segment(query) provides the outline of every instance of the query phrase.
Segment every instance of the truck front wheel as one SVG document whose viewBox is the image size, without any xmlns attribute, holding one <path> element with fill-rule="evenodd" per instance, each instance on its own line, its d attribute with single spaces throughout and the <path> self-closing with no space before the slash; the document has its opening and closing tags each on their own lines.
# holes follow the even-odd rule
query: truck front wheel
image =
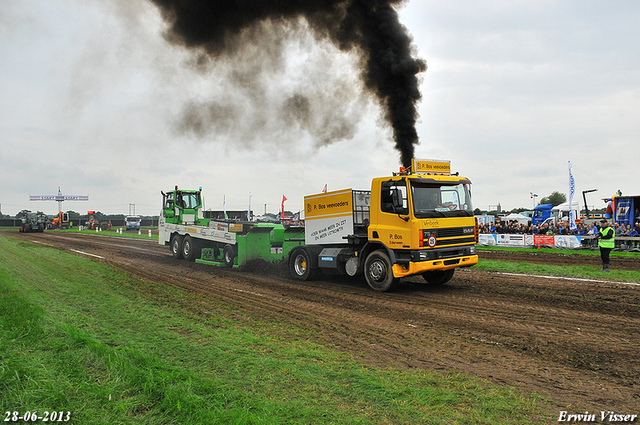
<svg viewBox="0 0 640 425">
<path fill-rule="evenodd" d="M 364 272 L 366 281 L 370 288 L 375 291 L 384 292 L 389 290 L 398 284 L 400 279 L 394 277 L 390 257 L 382 250 L 376 250 L 369 254 L 365 262 Z"/>
<path fill-rule="evenodd" d="M 448 282 L 454 276 L 455 269 L 449 269 L 451 270 L 438 271 L 434 271 L 426 272 L 422 274 L 423 278 L 429 283 L 433 285 L 442 285 Z"/>
<path fill-rule="evenodd" d="M 306 249 L 302 248 L 296 248 L 291 254 L 289 260 L 289 267 L 290 273 L 293 278 L 297 280 L 305 281 L 310 279 L 312 275 L 311 270 L 310 254 Z"/>
<path fill-rule="evenodd" d="M 181 259 L 183 254 L 182 253 L 182 245 L 183 237 L 179 235 L 176 235 L 172 237 L 171 242 L 170 244 L 173 257 L 177 259 Z"/>
</svg>

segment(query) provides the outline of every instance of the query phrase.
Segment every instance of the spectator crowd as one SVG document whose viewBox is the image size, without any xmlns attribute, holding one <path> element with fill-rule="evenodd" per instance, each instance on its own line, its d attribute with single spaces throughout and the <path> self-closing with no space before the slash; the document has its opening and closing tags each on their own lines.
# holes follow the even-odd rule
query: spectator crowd
<svg viewBox="0 0 640 425">
<path fill-rule="evenodd" d="M 586 225 L 582 223 L 577 223 L 577 229 L 574 231 L 570 230 L 568 222 L 559 222 L 554 225 L 545 224 L 542 226 L 527 224 L 521 224 L 514 220 L 506 223 L 486 224 L 480 226 L 480 233 L 507 234 L 522 234 L 545 235 L 571 235 L 594 236 L 598 233 L 600 222 Z M 625 226 L 618 223 L 613 224 L 615 232 L 615 236 L 640 236 L 640 222 L 636 222 L 634 226 L 629 225 Z"/>
</svg>

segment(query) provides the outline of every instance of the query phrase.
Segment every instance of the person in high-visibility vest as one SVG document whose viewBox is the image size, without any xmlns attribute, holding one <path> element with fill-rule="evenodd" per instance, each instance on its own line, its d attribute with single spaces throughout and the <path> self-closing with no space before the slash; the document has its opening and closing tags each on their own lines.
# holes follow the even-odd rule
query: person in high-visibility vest
<svg viewBox="0 0 640 425">
<path fill-rule="evenodd" d="M 610 252 L 614 249 L 615 245 L 615 232 L 606 219 L 601 220 L 602 225 L 596 237 L 598 240 L 598 245 L 600 249 L 601 256 L 603 267 L 601 271 L 605 272 L 609 272 L 610 260 Z"/>
</svg>

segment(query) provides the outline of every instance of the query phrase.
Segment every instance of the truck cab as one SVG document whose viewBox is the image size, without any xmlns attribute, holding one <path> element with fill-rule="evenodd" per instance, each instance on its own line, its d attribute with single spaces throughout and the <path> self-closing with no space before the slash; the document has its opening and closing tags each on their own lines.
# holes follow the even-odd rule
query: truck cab
<svg viewBox="0 0 640 425">
<path fill-rule="evenodd" d="M 453 275 L 453 269 L 460 266 L 470 266 L 476 264 L 478 260 L 475 247 L 477 240 L 477 223 L 473 213 L 471 194 L 471 182 L 465 177 L 446 175 L 407 174 L 386 178 L 376 178 L 372 181 L 370 224 L 368 228 L 369 244 L 386 247 L 391 258 L 394 277 L 398 278 L 426 273 L 431 273 L 430 277 Z"/>
<path fill-rule="evenodd" d="M 574 218 L 578 223 L 580 220 L 579 209 L 579 205 L 577 201 L 574 201 L 572 206 L 570 208 L 568 200 L 567 201 L 552 208 L 550 212 L 552 217 L 554 217 L 556 222 L 561 221 L 559 222 L 570 221 L 570 213 L 572 213 Z"/>
<path fill-rule="evenodd" d="M 174 190 L 166 193 L 162 192 L 163 198 L 163 204 L 162 215 L 165 219 L 165 223 L 176 224 L 207 225 L 210 220 L 203 217 L 202 210 L 202 202 L 201 189 L 197 190 L 186 190 L 180 189 L 176 186 Z"/>
<path fill-rule="evenodd" d="M 531 218 L 531 225 L 542 225 L 545 221 L 551 217 L 551 210 L 554 206 L 551 204 L 540 204 L 534 208 L 533 214 Z"/>
</svg>

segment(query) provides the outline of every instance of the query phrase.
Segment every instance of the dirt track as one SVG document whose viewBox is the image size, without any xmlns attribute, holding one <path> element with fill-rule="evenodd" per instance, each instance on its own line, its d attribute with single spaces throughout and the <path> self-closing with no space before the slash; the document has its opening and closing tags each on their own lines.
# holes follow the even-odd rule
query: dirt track
<svg viewBox="0 0 640 425">
<path fill-rule="evenodd" d="M 640 414 L 640 340 L 637 332 L 640 327 L 640 286 L 601 281 L 544 278 L 490 273 L 472 269 L 458 270 L 450 283 L 442 287 L 424 285 L 421 278 L 409 279 L 392 293 L 376 293 L 368 289 L 363 281 L 335 278 L 312 282 L 297 282 L 276 273 L 245 272 L 174 260 L 167 249 L 151 241 L 49 231 L 42 234 L 14 234 L 19 238 L 46 244 L 62 249 L 75 249 L 77 255 L 93 254 L 104 258 L 88 257 L 98 261 L 103 261 L 150 281 L 180 287 L 200 295 L 204 304 L 191 308 L 204 314 L 208 300 L 218 303 L 222 300 L 243 314 L 269 318 L 308 329 L 314 340 L 352 353 L 363 361 L 376 365 L 461 372 L 535 392 L 552 401 L 550 416 L 566 409 L 570 413 L 598 412 L 602 410 Z M 582 256 L 547 256 L 516 260 L 552 264 L 586 264 Z M 640 270 L 640 261 L 624 261 L 624 268 Z M 506 254 L 482 251 L 481 257 L 501 258 Z"/>
</svg>

